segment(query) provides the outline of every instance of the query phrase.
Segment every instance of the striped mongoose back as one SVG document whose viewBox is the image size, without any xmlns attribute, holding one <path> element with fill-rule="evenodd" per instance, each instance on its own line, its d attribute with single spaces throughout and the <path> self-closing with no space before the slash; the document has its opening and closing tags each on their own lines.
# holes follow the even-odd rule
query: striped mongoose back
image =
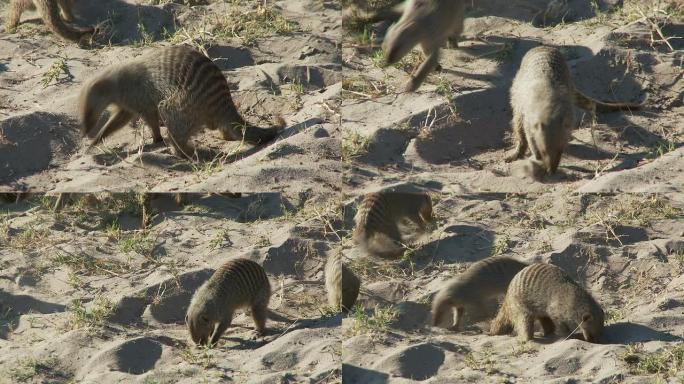
<svg viewBox="0 0 684 384">
<path fill-rule="evenodd" d="M 232 100 L 228 84 L 220 69 L 208 58 L 199 52 L 187 46 L 174 46 L 163 48 L 120 65 L 110 67 L 88 82 L 82 90 L 80 99 L 83 134 L 93 138 L 93 144 L 123 127 L 136 116 L 140 116 L 152 130 L 154 143 L 162 141 L 160 130 L 160 120 L 164 122 L 169 132 L 169 139 L 177 155 L 189 157 L 194 151 L 187 143 L 190 137 L 205 127 L 212 130 L 218 129 L 225 140 L 243 140 L 255 144 L 267 142 L 276 136 L 281 127 L 260 128 L 245 122 L 238 112 Z M 108 121 L 97 131 L 96 126 L 101 114 L 110 104 L 115 107 Z"/>
<path fill-rule="evenodd" d="M 553 334 L 557 330 L 565 335 L 569 335 L 577 328 L 581 329 L 585 340 L 591 342 L 598 342 L 604 327 L 604 313 L 601 307 L 590 294 L 573 280 L 560 268 L 549 264 L 532 264 L 521 271 L 511 280 L 503 303 L 496 317 L 491 324 L 491 334 L 496 335 L 508 333 L 513 329 L 521 339 L 532 340 L 534 333 L 534 321 L 539 320 L 545 335 Z"/>
<path fill-rule="evenodd" d="M 93 32 L 95 28 L 79 28 L 67 25 L 65 22 L 72 22 L 74 19 L 72 11 L 73 5 L 73 0 L 10 0 L 9 15 L 6 26 L 8 32 L 14 29 L 18 26 L 22 13 L 27 10 L 37 9 L 45 24 L 56 34 L 64 39 L 76 42 L 80 42 L 82 37 Z"/>
<path fill-rule="evenodd" d="M 431 197 L 426 193 L 394 192 L 377 192 L 366 195 L 360 205 L 355 218 L 355 227 L 353 235 L 353 240 L 366 251 L 374 255 L 382 257 L 397 257 L 403 252 L 402 237 L 398 226 L 399 220 L 408 219 L 417 225 L 421 231 L 426 231 L 428 223 L 433 221 Z"/>
<path fill-rule="evenodd" d="M 406 91 L 412 92 L 418 89 L 429 73 L 438 66 L 440 49 L 450 37 L 457 41 L 463 30 L 465 7 L 465 0 L 408 0 L 399 21 L 391 26 L 386 35 L 382 46 L 387 64 L 394 64 L 411 51 L 416 45 L 420 44 L 426 57 L 424 61 L 415 69 L 405 87 Z"/>
<path fill-rule="evenodd" d="M 445 317 L 451 309 L 455 309 L 454 319 L 449 328 L 455 330 L 462 329 L 466 308 L 473 309 L 484 307 L 487 300 L 496 299 L 504 296 L 510 282 L 517 273 L 529 265 L 512 258 L 501 256 L 494 256 L 474 263 L 463 273 L 448 281 L 445 287 L 437 293 L 433 300 L 432 307 L 432 325 L 445 324 Z"/>
<path fill-rule="evenodd" d="M 240 308 L 249 307 L 258 334 L 264 334 L 266 320 L 268 316 L 268 305 L 271 293 L 271 287 L 264 269 L 258 263 L 242 258 L 238 258 L 229 261 L 224 264 L 194 293 L 186 315 L 186 323 L 192 339 L 196 344 L 204 345 L 209 343 L 213 344 L 217 343 L 221 336 L 230 325 L 235 311 Z"/>
<path fill-rule="evenodd" d="M 556 173 L 562 154 L 570 138 L 571 132 L 576 126 L 574 106 L 588 110 L 593 117 L 597 110 L 602 111 L 642 107 L 642 104 L 624 103 L 605 103 L 592 99 L 575 89 L 564 57 L 558 49 L 544 46 L 531 49 L 527 52 L 513 81 L 510 93 L 513 114 L 512 123 L 516 147 L 505 156 L 507 162 L 522 158 L 526 153 L 528 146 L 532 154 L 530 158 L 532 165 L 531 173 L 537 178 L 546 173 Z"/>
<path fill-rule="evenodd" d="M 328 258 L 325 269 L 325 284 L 329 305 L 336 309 L 340 309 L 344 312 L 350 311 L 353 307 L 359 294 L 360 286 L 360 281 L 350 268 L 343 263 L 341 255 L 337 254 Z"/>
</svg>

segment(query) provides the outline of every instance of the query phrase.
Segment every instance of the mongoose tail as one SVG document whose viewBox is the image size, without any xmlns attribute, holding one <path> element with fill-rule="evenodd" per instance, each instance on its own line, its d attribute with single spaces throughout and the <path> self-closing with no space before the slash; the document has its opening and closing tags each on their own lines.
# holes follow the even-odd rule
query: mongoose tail
<svg viewBox="0 0 684 384">
<path fill-rule="evenodd" d="M 35 1 L 35 3 L 39 12 L 43 19 L 45 24 L 57 35 L 67 40 L 75 42 L 79 42 L 84 35 L 89 33 L 93 33 L 95 29 L 93 27 L 81 28 L 76 29 L 66 25 L 60 15 L 60 8 L 57 1 L 43 1 Z M 65 1 L 59 1 L 60 5 L 66 9 L 66 7 L 71 6 Z M 70 15 L 70 10 L 63 13 Z"/>
<path fill-rule="evenodd" d="M 271 127 L 260 127 L 244 122 L 243 118 L 238 118 L 236 123 L 234 125 L 239 133 L 237 137 L 234 131 L 229 132 L 221 131 L 224 139 L 229 140 L 234 140 L 236 139 L 245 141 L 251 144 L 263 144 L 271 141 L 285 128 L 286 122 L 282 116 L 277 116 L 275 125 Z"/>
<path fill-rule="evenodd" d="M 608 112 L 622 110 L 639 109 L 645 106 L 645 101 L 641 103 L 613 102 L 606 102 L 595 99 L 592 98 L 575 89 L 573 96 L 573 103 L 579 108 L 587 110 L 591 113 L 600 112 Z"/>
<path fill-rule="evenodd" d="M 267 311 L 267 317 L 272 320 L 280 322 L 285 322 L 292 323 L 296 320 L 293 320 L 282 315 L 276 312 L 269 309 Z"/>
</svg>

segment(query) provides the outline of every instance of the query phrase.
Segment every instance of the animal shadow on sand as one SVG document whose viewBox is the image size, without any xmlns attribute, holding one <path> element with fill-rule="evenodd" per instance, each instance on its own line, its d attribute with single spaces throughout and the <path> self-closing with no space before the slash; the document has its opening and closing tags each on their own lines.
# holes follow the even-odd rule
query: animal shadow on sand
<svg viewBox="0 0 684 384">
<path fill-rule="evenodd" d="M 8 335 L 19 325 L 19 318 L 22 314 L 33 313 L 48 314 L 62 312 L 66 311 L 66 306 L 61 304 L 46 302 L 27 295 L 15 295 L 0 289 L 0 339 L 7 339 Z"/>
<path fill-rule="evenodd" d="M 450 264 L 468 262 L 475 262 L 483 259 L 491 255 L 495 241 L 495 233 L 485 228 L 468 224 L 457 224 L 446 227 L 442 230 L 444 234 L 442 238 L 435 240 L 429 242 L 416 251 L 410 262 L 402 260 L 399 264 L 413 262 L 416 268 L 424 268 L 435 263 L 441 263 Z M 407 263 L 406 267 L 410 267 Z"/>
<path fill-rule="evenodd" d="M 672 341 L 682 341 L 681 337 L 665 332 L 656 330 L 645 325 L 628 322 L 620 322 L 606 326 L 604 332 L 601 342 L 605 343 L 614 344 L 622 344 L 627 345 L 637 343 L 652 341 L 663 341 L 667 342 Z"/>
<path fill-rule="evenodd" d="M 37 174 L 56 164 L 68 161 L 70 154 L 74 152 L 80 143 L 78 131 L 76 122 L 66 115 L 43 112 L 35 112 L 27 114 L 11 117 L 0 122 L 0 132 L 3 132 L 4 139 L 0 144 L 0 162 L 6 170 L 0 173 L 0 183 L 10 183 L 27 176 Z"/>
<path fill-rule="evenodd" d="M 101 44 L 123 45 L 141 43 L 146 43 L 159 40 L 170 34 L 174 33 L 176 27 L 172 11 L 175 5 L 171 4 L 163 6 L 154 6 L 138 4 L 133 4 L 120 0 L 91 0 L 74 2 L 74 12 L 76 20 L 79 20 L 79 24 L 105 26 Z"/>
<path fill-rule="evenodd" d="M 349 364 L 342 363 L 342 374 L 345 383 L 354 384 L 383 384 L 389 382 L 389 375 L 386 373 L 364 368 Z"/>
</svg>

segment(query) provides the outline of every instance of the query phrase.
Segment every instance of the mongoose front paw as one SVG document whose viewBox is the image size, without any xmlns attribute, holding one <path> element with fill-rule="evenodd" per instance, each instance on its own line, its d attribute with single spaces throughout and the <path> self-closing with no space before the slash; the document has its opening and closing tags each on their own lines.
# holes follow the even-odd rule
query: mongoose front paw
<svg viewBox="0 0 684 384">
<path fill-rule="evenodd" d="M 507 163 L 520 159 L 521 157 L 518 152 L 519 151 L 513 150 L 506 154 L 505 161 Z"/>
</svg>

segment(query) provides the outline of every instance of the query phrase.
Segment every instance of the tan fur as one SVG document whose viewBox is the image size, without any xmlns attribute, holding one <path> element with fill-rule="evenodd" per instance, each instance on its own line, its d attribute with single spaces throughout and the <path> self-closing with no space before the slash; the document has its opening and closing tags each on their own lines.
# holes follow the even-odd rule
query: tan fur
<svg viewBox="0 0 684 384">
<path fill-rule="evenodd" d="M 434 297 L 432 305 L 432 325 L 445 324 L 446 316 L 451 309 L 455 309 L 454 317 L 448 328 L 455 330 L 462 329 L 466 308 L 477 309 L 485 306 L 485 301 L 501 298 L 505 295 L 509 283 L 517 273 L 529 265 L 509 257 L 495 256 L 474 263 L 463 273 L 447 282 L 446 286 Z"/>
<path fill-rule="evenodd" d="M 604 313 L 601 307 L 589 293 L 574 281 L 562 270 L 554 265 L 544 264 L 533 264 L 519 272 L 510 283 L 503 303 L 496 318 L 492 321 L 490 333 L 494 335 L 505 334 L 515 330 L 519 338 L 526 340 L 533 340 L 534 326 L 534 321 L 539 320 L 545 336 L 552 334 L 557 330 L 567 336 L 579 327 L 586 341 L 597 343 L 601 336 L 604 328 Z"/>
<path fill-rule="evenodd" d="M 387 64 L 394 64 L 411 51 L 414 46 L 420 44 L 425 55 L 425 60 L 415 69 L 405 87 L 406 91 L 412 92 L 419 88 L 429 73 L 438 66 L 440 48 L 451 38 L 456 41 L 462 32 L 465 13 L 465 0 L 407 0 L 403 13 L 398 22 L 391 26 L 386 35 L 382 46 Z"/>
<path fill-rule="evenodd" d="M 207 57 L 187 46 L 175 46 L 160 49 L 152 53 L 120 65 L 108 68 L 87 83 L 82 90 L 80 98 L 81 117 L 84 134 L 93 139 L 93 145 L 122 127 L 139 115 L 151 129 L 154 143 L 163 140 L 160 131 L 160 121 L 165 123 L 169 133 L 169 141 L 178 156 L 190 157 L 195 150 L 187 144 L 191 136 L 200 132 L 203 127 L 220 132 L 225 140 L 242 140 L 254 144 L 264 143 L 273 139 L 284 125 L 284 121 L 279 121 L 279 126 L 264 128 L 257 127 L 244 121 L 233 103 L 227 81 L 218 67 Z M 109 120 L 98 130 L 96 126 L 101 114 L 111 105 L 112 111 Z"/>
<path fill-rule="evenodd" d="M 529 147 L 531 152 L 529 172 L 537 180 L 547 173 L 555 173 L 572 131 L 576 126 L 574 106 L 587 109 L 593 117 L 596 111 L 637 108 L 643 104 L 623 103 L 605 103 L 590 98 L 575 89 L 564 57 L 558 49 L 551 47 L 536 47 L 527 52 L 515 77 L 511 89 L 511 104 L 513 112 L 512 126 L 516 144 L 514 149 L 509 152 L 506 157 L 507 162 L 522 158 Z"/>
<path fill-rule="evenodd" d="M 340 309 L 344 312 L 350 311 L 353 307 L 359 294 L 360 286 L 360 280 L 343 262 L 340 254 L 330 256 L 326 264 L 325 271 L 325 284 L 329 305 L 334 308 Z"/>
<path fill-rule="evenodd" d="M 352 239 L 366 251 L 374 255 L 382 257 L 397 257 L 403 253 L 403 240 L 398 226 L 399 220 L 408 219 L 417 225 L 421 231 L 426 231 L 428 224 L 433 221 L 431 197 L 426 193 L 388 192 L 377 192 L 366 195 L 360 205 L 355 218 L 355 227 Z"/>
<path fill-rule="evenodd" d="M 10 0 L 10 7 L 9 15 L 6 27 L 8 31 L 14 30 L 18 25 L 23 12 L 29 10 L 37 10 L 46 25 L 56 34 L 64 39 L 80 43 L 83 37 L 94 32 L 94 28 L 79 28 L 67 25 L 65 22 L 73 22 L 74 18 L 72 11 L 73 5 L 73 0 Z"/>
<path fill-rule="evenodd" d="M 271 294 L 271 287 L 264 269 L 258 263 L 242 258 L 227 261 L 194 293 L 186 315 L 186 323 L 192 339 L 198 345 L 216 344 L 221 336 L 230 325 L 235 311 L 240 308 L 249 307 L 255 324 L 257 333 L 263 336 L 268 315 L 268 305 Z"/>
</svg>

